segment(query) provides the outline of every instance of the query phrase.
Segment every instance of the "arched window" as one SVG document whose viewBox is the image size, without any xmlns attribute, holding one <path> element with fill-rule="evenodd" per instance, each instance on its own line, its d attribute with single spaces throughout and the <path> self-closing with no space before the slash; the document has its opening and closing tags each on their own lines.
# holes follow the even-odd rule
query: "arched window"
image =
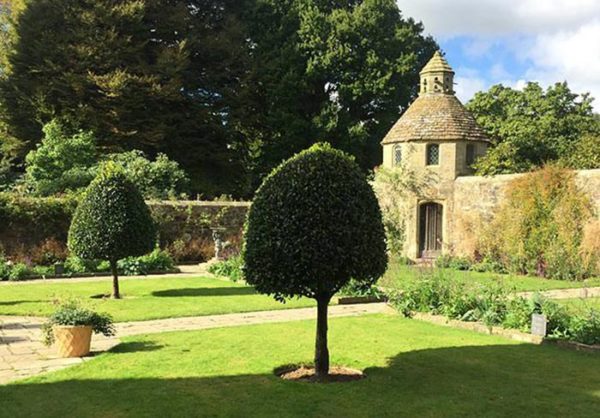
<svg viewBox="0 0 600 418">
<path fill-rule="evenodd" d="M 402 150 L 401 145 L 395 145 L 393 149 L 393 160 L 394 166 L 398 166 L 401 164 L 402 160 Z"/>
<path fill-rule="evenodd" d="M 426 164 L 429 165 L 439 165 L 439 144 L 428 144 L 426 148 Z"/>
<path fill-rule="evenodd" d="M 466 147 L 466 163 L 467 167 L 470 167 L 475 161 L 475 149 L 474 144 L 467 144 Z"/>
</svg>

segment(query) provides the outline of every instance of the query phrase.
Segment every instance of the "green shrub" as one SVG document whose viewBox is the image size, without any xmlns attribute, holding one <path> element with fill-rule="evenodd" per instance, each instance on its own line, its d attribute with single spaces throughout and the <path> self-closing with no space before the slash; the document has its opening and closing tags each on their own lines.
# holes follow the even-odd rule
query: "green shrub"
<svg viewBox="0 0 600 418">
<path fill-rule="evenodd" d="M 142 196 L 120 167 L 110 164 L 105 166 L 96 179 L 91 183 L 76 210 L 69 232 L 68 244 L 71 251 L 79 257 L 87 259 L 99 259 L 109 261 L 113 275 L 113 298 L 120 298 L 118 282 L 117 261 L 130 256 L 140 256 L 150 252 L 153 248 L 156 235 L 154 223 L 149 210 Z"/>
<path fill-rule="evenodd" d="M 589 196 L 578 188 L 573 172 L 559 167 L 548 166 L 543 169 L 518 178 L 511 183 L 506 194 L 506 199 L 485 235 L 494 236 L 494 243 L 485 255 L 494 260 L 501 262 L 506 269 L 510 271 L 559 279 L 583 279 L 592 275 L 595 263 L 585 262 L 584 231 L 587 224 L 593 219 L 594 213 Z"/>
<path fill-rule="evenodd" d="M 70 222 L 77 205 L 77 200 L 73 195 L 62 198 L 51 197 L 45 198 L 36 198 L 21 196 L 11 193 L 0 193 L 0 225 L 6 225 L 11 227 L 0 228 L 0 240 L 6 256 L 18 259 L 20 255 L 29 255 L 42 247 L 48 240 L 55 240 L 62 244 L 66 242 Z"/>
<path fill-rule="evenodd" d="M 375 283 L 386 270 L 387 262 L 385 234 L 380 209 L 374 193 L 363 173 L 351 157 L 325 144 L 318 144 L 284 162 L 268 176 L 258 190 L 249 211 L 245 231 L 243 278 L 260 292 L 272 295 L 278 300 L 296 296 L 303 296 L 316 299 L 318 307 L 316 356 L 316 376 L 321 379 L 329 373 L 329 355 L 327 345 L 327 307 L 332 296 L 353 278 L 366 287 Z"/>
<path fill-rule="evenodd" d="M 243 279 L 243 259 L 241 255 L 236 255 L 223 260 L 219 261 L 209 266 L 208 271 L 211 273 L 219 276 L 228 277 L 231 281 L 236 282 Z"/>
<path fill-rule="evenodd" d="M 115 163 L 123 167 L 126 174 L 146 199 L 157 199 L 161 200 L 178 198 L 186 191 L 189 185 L 189 179 L 184 171 L 177 162 L 169 159 L 165 154 L 159 153 L 154 161 L 149 160 L 142 151 L 136 150 L 110 155 L 108 161 Z"/>
<path fill-rule="evenodd" d="M 460 257 L 449 255 L 440 255 L 435 261 L 435 266 L 439 268 L 448 268 L 456 270 L 469 270 L 472 264 L 471 260 L 466 257 Z"/>
<path fill-rule="evenodd" d="M 545 314 L 547 321 L 547 337 L 551 338 L 575 341 L 587 344 L 600 344 L 600 311 L 592 308 L 585 314 L 572 315 L 563 305 L 537 294 L 528 299 L 519 296 L 499 284 L 469 287 L 463 283 L 448 278 L 439 273 L 427 276 L 423 279 L 409 284 L 401 293 L 393 292 L 388 295 L 391 304 L 405 316 L 410 317 L 415 312 L 426 312 L 464 321 L 478 321 L 490 326 L 500 325 L 507 328 L 530 332 L 532 313 Z"/>
<path fill-rule="evenodd" d="M 43 126 L 44 137 L 40 145 L 26 156 L 26 165 L 25 182 L 37 195 L 46 196 L 77 190 L 87 186 L 94 176 L 96 159 L 95 138 L 91 132 L 78 132 L 73 135 L 68 133 L 66 128 L 56 119 Z"/>
<path fill-rule="evenodd" d="M 17 263 L 12 265 L 9 272 L 8 279 L 11 281 L 19 281 L 24 280 L 33 275 L 33 273 L 27 265 L 23 263 Z"/>
<path fill-rule="evenodd" d="M 31 268 L 31 274 L 35 277 L 39 277 L 54 276 L 55 274 L 55 269 L 53 265 L 51 266 L 35 266 Z"/>
<path fill-rule="evenodd" d="M 111 336 L 115 335 L 115 330 L 111 316 L 107 314 L 100 314 L 88 309 L 84 308 L 78 300 L 70 300 L 65 302 L 60 303 L 57 309 L 42 326 L 43 339 L 45 344 L 49 346 L 54 342 L 54 336 L 52 327 L 56 325 L 61 326 L 82 326 L 84 325 L 91 326 L 93 333 L 99 333 L 107 336 Z"/>
<path fill-rule="evenodd" d="M 504 265 L 500 262 L 490 257 L 483 257 L 479 262 L 473 263 L 470 267 L 470 271 L 483 272 L 490 272 L 504 274 L 508 273 L 508 272 Z"/>
<path fill-rule="evenodd" d="M 117 262 L 119 272 L 125 275 L 144 275 L 149 273 L 174 271 L 175 267 L 174 263 L 170 255 L 165 251 L 156 248 L 151 253 L 137 257 L 128 257 Z"/>
<path fill-rule="evenodd" d="M 578 314 L 571 317 L 568 325 L 567 338 L 570 340 L 592 345 L 600 344 L 600 310 L 596 309 L 591 309 L 585 314 Z"/>
<path fill-rule="evenodd" d="M 8 280 L 10 276 L 10 267 L 8 263 L 8 261 L 4 256 L 4 255 L 0 253 L 0 280 Z"/>
<path fill-rule="evenodd" d="M 341 288 L 338 294 L 343 296 L 366 297 L 380 297 L 384 296 L 384 293 L 378 289 L 377 285 L 369 285 L 365 286 L 364 283 L 359 282 L 351 279 L 345 286 Z"/>
<path fill-rule="evenodd" d="M 98 260 L 85 260 L 74 255 L 70 255 L 64 262 L 65 273 L 70 274 L 92 273 L 97 271 L 98 264 Z"/>
</svg>

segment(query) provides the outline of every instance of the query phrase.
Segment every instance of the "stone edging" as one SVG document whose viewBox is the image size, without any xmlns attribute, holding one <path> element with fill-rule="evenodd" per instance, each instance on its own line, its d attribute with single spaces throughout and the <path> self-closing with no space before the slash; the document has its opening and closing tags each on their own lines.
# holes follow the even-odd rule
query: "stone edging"
<svg viewBox="0 0 600 418">
<path fill-rule="evenodd" d="M 545 338 L 538 336 L 512 329 L 507 329 L 496 326 L 488 326 L 480 322 L 469 322 L 451 319 L 441 315 L 435 315 L 427 313 L 422 313 L 418 312 L 413 314 L 413 318 L 436 324 L 436 325 L 449 326 L 449 327 L 465 329 L 490 335 L 498 335 L 518 341 L 526 342 L 534 344 L 542 344 Z"/>
<path fill-rule="evenodd" d="M 516 330 L 512 329 L 508 329 L 496 326 L 488 326 L 480 322 L 469 322 L 451 319 L 444 316 L 418 312 L 413 314 L 413 318 L 439 325 L 469 330 L 490 335 L 499 335 L 514 340 L 538 345 L 545 344 L 553 344 L 557 346 L 574 350 L 600 354 L 600 345 L 589 345 L 571 341 L 550 339 Z"/>
</svg>

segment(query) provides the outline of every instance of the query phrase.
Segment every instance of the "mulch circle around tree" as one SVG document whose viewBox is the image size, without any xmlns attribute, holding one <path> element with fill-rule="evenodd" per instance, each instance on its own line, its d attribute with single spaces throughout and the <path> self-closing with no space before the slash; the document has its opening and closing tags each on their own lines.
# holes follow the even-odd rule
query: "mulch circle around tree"
<svg viewBox="0 0 600 418">
<path fill-rule="evenodd" d="M 330 366 L 329 375 L 324 379 L 318 380 L 315 375 L 315 370 L 313 366 L 305 365 L 286 365 L 278 368 L 274 370 L 275 375 L 285 380 L 306 382 L 313 383 L 340 383 L 356 381 L 365 378 L 366 376 L 362 371 L 345 367 L 337 366 Z"/>
</svg>

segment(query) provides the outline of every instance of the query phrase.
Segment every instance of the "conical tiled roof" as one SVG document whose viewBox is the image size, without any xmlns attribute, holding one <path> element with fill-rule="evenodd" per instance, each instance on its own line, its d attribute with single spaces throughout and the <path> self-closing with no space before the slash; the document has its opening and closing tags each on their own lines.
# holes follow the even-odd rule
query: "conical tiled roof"
<svg viewBox="0 0 600 418">
<path fill-rule="evenodd" d="M 410 106 L 383 139 L 382 144 L 412 141 L 454 141 L 461 140 L 491 142 L 489 138 L 470 113 L 454 95 L 451 87 L 446 92 L 434 90 L 422 90 L 421 94 Z M 424 83 L 424 78 L 433 77 L 432 73 L 452 73 L 447 83 L 452 83 L 453 70 L 441 54 L 437 51 L 421 72 L 421 82 Z"/>
<path fill-rule="evenodd" d="M 424 74 L 434 72 L 449 72 L 454 74 L 454 71 L 440 52 L 441 51 L 436 51 L 433 56 L 421 71 L 420 74 Z"/>
<path fill-rule="evenodd" d="M 387 134 L 382 142 L 384 144 L 412 141 L 446 141 L 465 140 L 490 142 L 489 138 L 471 115 L 454 95 L 438 93 L 428 93 L 418 97 L 391 129 Z"/>
</svg>

